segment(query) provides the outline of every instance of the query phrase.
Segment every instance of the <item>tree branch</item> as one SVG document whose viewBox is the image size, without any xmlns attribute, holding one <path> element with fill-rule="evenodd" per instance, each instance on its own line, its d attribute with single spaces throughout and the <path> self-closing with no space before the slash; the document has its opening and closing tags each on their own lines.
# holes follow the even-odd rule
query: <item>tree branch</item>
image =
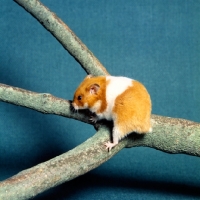
<svg viewBox="0 0 200 200">
<path fill-rule="evenodd" d="M 91 124 L 89 120 L 89 111 L 79 111 L 79 113 L 75 112 L 72 111 L 70 101 L 59 98 L 47 93 L 38 93 L 11 86 L 6 85 L 4 84 L 0 84 L 0 101 L 2 101 L 16 105 L 26 107 L 37 111 L 46 114 L 53 114 L 62 116 L 75 119 L 81 121 Z"/>
<path fill-rule="evenodd" d="M 13 0 L 16 2 L 25 9 L 41 23 L 62 45 L 81 65 L 85 71 L 89 74 L 98 75 L 108 75 L 107 71 L 99 61 L 93 54 L 82 42 L 65 23 L 46 7 L 38 0 Z"/>
<path fill-rule="evenodd" d="M 31 168 L 23 171 L 16 175 L 0 183 L 0 199 L 4 199 L 8 200 L 14 198 L 15 200 L 20 199 L 28 199 L 35 196 L 40 193 L 48 189 L 70 180 L 87 172 L 95 168 L 110 158 L 121 149 L 125 146 L 125 143 L 121 143 L 113 152 L 108 153 L 104 147 L 103 143 L 108 140 L 109 136 L 108 137 L 109 132 L 108 128 L 102 127 L 96 134 L 85 142 L 78 146 L 72 150 L 48 161 Z"/>
<path fill-rule="evenodd" d="M 140 146 L 152 147 L 153 148 L 170 153 L 183 153 L 196 156 L 200 156 L 200 123 L 192 122 L 187 120 L 175 118 L 157 116 L 152 114 L 153 133 L 147 135 L 149 136 L 138 135 L 132 139 L 128 141 L 127 147 Z M 85 111 L 79 111 L 79 113 L 73 112 L 70 108 L 70 101 L 55 97 L 50 94 L 42 93 L 42 94 L 29 91 L 15 87 L 7 86 L 9 85 L 0 84 L 0 101 L 11 103 L 19 106 L 23 106 L 47 114 L 54 114 L 82 121 L 86 123 L 91 124 L 89 117 L 89 112 Z M 137 143 L 135 143 L 135 139 L 139 139 Z M 98 123 L 98 128 L 100 125 Z"/>
<path fill-rule="evenodd" d="M 107 152 L 103 144 L 110 139 L 111 125 L 99 124 L 97 133 L 92 137 L 77 147 L 70 151 L 48 161 L 31 168 L 23 171 L 16 175 L 4 181 L 0 182 L 0 199 L 27 199 L 33 197 L 42 192 L 50 188 L 70 180 L 95 168 L 113 156 L 124 147 L 143 146 L 154 148 L 170 153 L 184 153 L 189 155 L 200 156 L 200 124 L 185 120 L 152 115 L 153 132 L 145 135 L 132 134 L 128 137 L 122 140 L 111 152 Z M 87 48 L 75 35 L 55 14 L 51 12 L 37 0 L 14 0 L 39 20 L 41 24 L 53 34 L 57 39 L 80 64 L 84 68 L 86 72 L 95 75 L 105 75 L 109 73 L 106 70 Z M 11 103 L 33 109 L 43 113 L 55 114 L 83 121 L 89 123 L 87 113 L 73 113 L 70 109 L 70 102 L 53 96 L 49 94 L 40 94 L 18 88 L 0 84 L 0 101 Z"/>
<path fill-rule="evenodd" d="M 153 148 L 170 153 L 183 153 L 196 156 L 200 156 L 200 124 L 186 120 L 152 115 L 153 132 L 145 135 L 132 134 L 127 138 L 123 139 L 111 152 L 107 152 L 103 144 L 110 139 L 111 125 L 103 125 L 99 124 L 99 131 L 92 137 L 82 144 L 70 151 L 48 161 L 26 170 L 0 183 L 0 199 L 27 199 L 33 197 L 42 192 L 48 189 L 86 173 L 106 161 L 123 148 L 125 147 L 144 146 Z M 87 113 L 73 113 L 70 108 L 70 102 L 53 96 L 49 94 L 41 94 L 2 84 L 0 84 L 0 101 L 8 102 L 13 104 L 30 108 L 38 111 L 44 113 L 60 115 L 80 120 L 90 124 Z"/>
<path fill-rule="evenodd" d="M 129 140 L 127 146 L 127 147 L 142 146 L 154 148 L 165 152 L 170 153 L 176 154 L 181 153 L 200 157 L 200 123 L 198 123 L 183 119 L 166 117 L 154 115 L 152 115 L 151 122 L 152 120 L 153 128 L 153 132 L 149 134 L 147 134 L 143 137 L 140 135 L 133 135 L 133 140 Z M 134 142 L 136 138 L 137 142 Z"/>
<path fill-rule="evenodd" d="M 28 199 L 48 189 L 75 178 L 95 168 L 113 156 L 124 147 L 143 146 L 155 148 L 170 153 L 183 153 L 196 156 L 200 156 L 200 124 L 186 120 L 152 115 L 153 132 L 145 135 L 132 134 L 128 137 L 122 140 L 111 152 L 107 152 L 103 144 L 110 139 L 111 125 L 101 125 L 97 133 L 79 146 L 70 151 L 43 163 L 29 169 L 25 170 L 14 176 L 0 183 L 0 199 Z M 47 113 L 58 114 L 69 117 L 71 112 L 69 108 L 69 102 L 49 95 L 39 94 L 17 88 L 6 86 L 2 84 L 0 86 L 0 100 L 19 105 L 25 104 L 26 108 L 30 105 L 31 109 L 35 109 L 40 112 Z M 66 106 L 66 113 L 59 110 L 55 111 L 52 111 L 60 106 L 62 108 Z M 33 102 L 31 101 L 32 97 L 37 104 L 33 106 Z M 43 107 L 44 105 L 44 109 L 40 109 Z"/>
</svg>

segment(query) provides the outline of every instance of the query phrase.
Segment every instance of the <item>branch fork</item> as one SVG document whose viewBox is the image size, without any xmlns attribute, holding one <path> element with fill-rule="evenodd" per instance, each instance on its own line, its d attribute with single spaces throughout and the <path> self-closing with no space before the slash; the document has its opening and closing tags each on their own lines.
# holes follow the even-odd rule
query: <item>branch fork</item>
<svg viewBox="0 0 200 200">
<path fill-rule="evenodd" d="M 29 108 L 45 114 L 53 114 L 75 119 L 90 124 L 94 125 L 97 130 L 96 134 L 80 145 L 73 149 L 48 161 L 23 171 L 4 181 L 0 182 L 0 199 L 29 199 L 49 189 L 65 182 L 73 179 L 97 167 L 108 160 L 123 148 L 128 147 L 144 146 L 153 148 L 170 153 L 182 153 L 195 156 L 200 156 L 200 124 L 186 120 L 152 115 L 152 119 L 153 132 L 143 135 L 132 134 L 120 141 L 118 145 L 113 148 L 109 153 L 104 145 L 110 138 L 112 127 L 112 123 L 106 123 L 102 122 L 95 124 L 90 121 L 89 115 L 88 111 L 79 111 L 79 113 L 72 112 L 71 107 L 71 102 L 54 96 L 50 94 L 43 93 L 41 94 L 10 86 L 4 84 L 0 84 L 0 100 L 9 103 Z M 91 74 L 96 76 L 101 75 L 109 75 L 107 71 L 99 61 L 92 53 L 81 41 L 66 24 L 47 8 L 38 0 L 13 0 L 25 9 L 39 21 L 61 44 L 80 64 L 87 74 Z"/>
</svg>

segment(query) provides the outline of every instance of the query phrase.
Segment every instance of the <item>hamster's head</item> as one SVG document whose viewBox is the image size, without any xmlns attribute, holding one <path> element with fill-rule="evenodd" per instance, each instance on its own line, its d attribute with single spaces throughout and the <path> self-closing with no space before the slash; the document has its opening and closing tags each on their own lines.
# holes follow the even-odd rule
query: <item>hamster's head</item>
<svg viewBox="0 0 200 200">
<path fill-rule="evenodd" d="M 75 110 L 84 109 L 89 109 L 92 111 L 95 104 L 96 102 L 97 104 L 98 100 L 101 100 L 101 84 L 96 77 L 87 76 L 77 89 L 74 94 L 74 97 L 72 102 L 72 106 L 73 106 Z"/>
</svg>

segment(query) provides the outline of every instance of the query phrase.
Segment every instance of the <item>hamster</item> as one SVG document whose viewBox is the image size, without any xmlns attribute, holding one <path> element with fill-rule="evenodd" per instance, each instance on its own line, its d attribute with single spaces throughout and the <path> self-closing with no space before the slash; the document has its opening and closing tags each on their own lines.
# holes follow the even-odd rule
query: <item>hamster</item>
<svg viewBox="0 0 200 200">
<path fill-rule="evenodd" d="M 112 142 L 108 141 L 105 145 L 109 152 L 114 146 L 116 146 L 120 140 L 129 134 L 133 132 L 140 134 L 151 132 L 152 130 L 150 119 L 151 115 L 151 101 L 150 96 L 148 92 L 144 86 L 139 82 L 126 77 L 104 76 L 99 76 L 95 77 L 88 75 L 79 86 L 75 92 L 72 104 L 75 110 L 84 109 L 88 109 L 92 112 L 96 114 L 96 116 L 91 118 L 92 121 L 95 122 L 102 119 L 113 120 L 114 127 L 112 133 Z"/>
</svg>

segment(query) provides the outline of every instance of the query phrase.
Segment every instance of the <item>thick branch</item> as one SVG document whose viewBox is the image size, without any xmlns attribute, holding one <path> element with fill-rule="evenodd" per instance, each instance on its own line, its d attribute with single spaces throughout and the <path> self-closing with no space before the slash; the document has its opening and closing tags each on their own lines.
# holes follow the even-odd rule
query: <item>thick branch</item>
<svg viewBox="0 0 200 200">
<path fill-rule="evenodd" d="M 104 146 L 104 142 L 108 141 L 110 133 L 111 127 L 104 125 L 100 125 L 98 132 L 84 143 L 68 152 L 39 165 L 23 171 L 16 175 L 0 183 L 0 199 L 27 199 L 33 197 L 42 192 L 50 188 L 72 179 L 93 169 L 110 158 L 124 147 L 141 146 L 151 147 L 157 149 L 170 153 L 183 153 L 196 156 L 200 156 L 200 124 L 180 119 L 175 119 L 152 115 L 153 133 L 147 134 L 142 136 L 133 134 L 121 141 L 111 152 L 107 152 Z M 81 41 L 73 33 L 55 14 L 51 12 L 37 0 L 14 0 L 31 13 L 34 17 L 38 19 L 45 28 L 48 29 L 69 52 L 80 63 L 87 73 L 95 75 L 103 75 L 108 74 L 104 67 L 100 63 Z M 6 102 L 30 108 L 43 113 L 48 113 L 60 115 L 80 120 L 89 123 L 87 115 L 83 113 L 73 113 L 70 109 L 70 102 L 62 99 L 57 98 L 49 94 L 40 94 L 0 84 L 0 101 Z"/>
<path fill-rule="evenodd" d="M 167 117 L 159 117 L 152 114 L 152 123 L 155 128 L 153 133 L 146 137 L 140 137 L 140 142 L 136 143 L 132 140 L 130 140 L 128 146 L 130 147 L 138 145 L 141 146 L 146 146 L 158 149 L 166 152 L 173 153 L 184 153 L 192 155 L 200 156 L 200 123 L 191 122 L 187 120 L 171 118 Z M 89 112 L 85 111 L 77 113 L 72 111 L 70 107 L 70 101 L 55 97 L 50 94 L 42 93 L 42 94 L 29 91 L 15 87 L 7 86 L 9 85 L 0 84 L 0 101 L 11 103 L 20 106 L 22 106 L 33 109 L 46 114 L 54 114 L 64 116 L 70 118 L 76 119 L 90 124 L 89 117 Z"/>
<path fill-rule="evenodd" d="M 142 146 L 150 147 L 153 148 L 169 153 L 181 153 L 200 157 L 200 123 L 193 122 L 188 120 L 175 118 L 165 117 L 153 115 L 152 116 L 153 132 L 150 134 L 146 134 L 143 138 L 139 135 L 131 135 L 133 136 L 133 140 L 129 139 L 127 147 Z M 138 139 L 136 143 L 135 139 Z"/>
<path fill-rule="evenodd" d="M 21 172 L 15 176 L 8 179 L 3 182 L 0 182 L 0 199 L 7 199 L 5 200 L 14 199 L 28 199 L 35 196 L 40 193 L 46 190 L 62 183 L 68 181 L 89 171 L 95 168 L 113 156 L 117 152 L 125 146 L 121 144 L 115 150 L 110 153 L 108 153 L 104 147 L 103 143 L 108 139 L 108 134 L 109 132 L 107 128 L 102 128 L 93 137 L 89 139 L 84 143 L 70 151 L 59 156 L 53 159 Z"/>
<path fill-rule="evenodd" d="M 175 119 L 152 115 L 153 133 L 142 135 L 132 134 L 127 138 L 123 139 L 111 152 L 107 152 L 104 146 L 104 142 L 108 141 L 110 138 L 111 127 L 103 125 L 101 125 L 98 132 L 84 143 L 72 150 L 46 162 L 24 171 L 0 183 L 0 199 L 28 199 L 50 188 L 72 179 L 93 169 L 110 158 L 124 147 L 141 146 L 151 147 L 157 149 L 170 153 L 183 153 L 196 156 L 200 156 L 200 124 L 182 119 Z M 89 122 L 84 114 L 74 114 L 70 109 L 70 105 L 69 101 L 64 100 L 54 97 L 49 94 L 40 94 L 0 84 L 0 100 L 22 106 L 28 107 L 43 113 L 50 113 L 78 119 L 82 119 L 82 121 Z"/>
<path fill-rule="evenodd" d="M 54 114 L 66 117 L 71 118 L 88 123 L 90 123 L 89 118 L 87 115 L 89 113 L 86 111 L 79 111 L 79 113 L 75 112 L 72 111 L 70 101 L 59 98 L 47 93 L 38 93 L 30 91 L 15 87 L 9 86 L 4 84 L 0 84 L 0 101 L 2 101 L 10 103 L 16 105 L 25 107 L 41 112 L 45 114 Z"/>
<path fill-rule="evenodd" d="M 27 199 L 33 197 L 42 192 L 48 189 L 75 178 L 76 177 L 88 172 L 106 161 L 119 151 L 124 147 L 137 146 L 149 146 L 172 153 L 187 153 L 187 154 L 200 156 L 199 140 L 200 138 L 200 124 L 199 124 L 185 120 L 177 119 L 172 119 L 164 117 L 153 116 L 153 128 L 154 132 L 145 135 L 141 137 L 135 134 L 130 135 L 129 137 L 122 140 L 111 152 L 107 152 L 103 143 L 109 140 L 110 129 L 103 125 L 96 134 L 84 143 L 72 150 L 68 152 L 39 165 L 21 172 L 18 174 L 0 183 L 0 199 Z M 178 140 L 182 141 L 180 146 L 179 144 Z M 174 146 L 180 147 L 175 149 Z M 161 126 L 165 126 L 164 130 Z M 196 146 L 191 146 L 195 144 L 196 142 Z"/>
<path fill-rule="evenodd" d="M 13 0 L 16 2 L 20 5 L 36 18 L 63 46 L 81 65 L 85 71 L 89 74 L 98 75 L 107 75 L 108 73 L 107 71 L 100 62 L 93 54 L 82 42 L 65 23 L 46 7 L 38 0 Z"/>
</svg>

